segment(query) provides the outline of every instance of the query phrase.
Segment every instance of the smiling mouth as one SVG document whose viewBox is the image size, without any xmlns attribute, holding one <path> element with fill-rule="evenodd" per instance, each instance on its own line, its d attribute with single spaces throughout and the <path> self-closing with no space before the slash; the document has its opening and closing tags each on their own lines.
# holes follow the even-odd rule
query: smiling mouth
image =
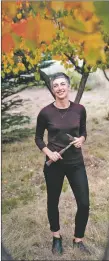
<svg viewBox="0 0 109 261">
<path fill-rule="evenodd" d="M 59 92 L 57 93 L 59 94 L 63 94 L 65 92 L 63 91 Z"/>
</svg>

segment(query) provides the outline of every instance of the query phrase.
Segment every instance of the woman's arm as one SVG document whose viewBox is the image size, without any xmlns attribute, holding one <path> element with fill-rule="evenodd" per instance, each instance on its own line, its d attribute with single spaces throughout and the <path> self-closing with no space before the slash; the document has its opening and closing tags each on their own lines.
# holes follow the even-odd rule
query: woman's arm
<svg viewBox="0 0 109 261">
<path fill-rule="evenodd" d="M 87 137 L 86 124 L 86 110 L 84 106 L 82 106 L 81 114 L 80 121 L 80 129 L 79 131 L 80 137 L 82 137 L 80 136 L 84 137 L 84 141 L 85 141 Z"/>
<path fill-rule="evenodd" d="M 80 119 L 80 126 L 79 133 L 80 137 L 78 138 L 79 137 L 75 137 L 75 142 L 74 140 L 73 145 L 77 148 L 83 147 L 82 146 L 85 141 L 87 136 L 86 125 L 86 111 L 83 105 L 82 107 Z"/>
<path fill-rule="evenodd" d="M 46 145 L 43 139 L 45 130 L 47 127 L 47 122 L 45 117 L 42 110 L 38 115 L 37 119 L 36 128 L 35 138 L 35 142 L 39 149 L 42 150 L 45 146 L 46 148 Z"/>
<path fill-rule="evenodd" d="M 57 151 L 53 152 L 49 149 L 47 147 L 44 141 L 43 140 L 45 130 L 47 127 L 47 120 L 45 116 L 42 111 L 41 111 L 38 116 L 37 118 L 36 131 L 35 138 L 35 142 L 36 144 L 39 148 L 45 155 L 49 157 L 49 159 L 54 160 L 52 161 L 57 161 L 58 159 L 62 159 L 61 155 L 57 152 L 55 152 Z"/>
</svg>

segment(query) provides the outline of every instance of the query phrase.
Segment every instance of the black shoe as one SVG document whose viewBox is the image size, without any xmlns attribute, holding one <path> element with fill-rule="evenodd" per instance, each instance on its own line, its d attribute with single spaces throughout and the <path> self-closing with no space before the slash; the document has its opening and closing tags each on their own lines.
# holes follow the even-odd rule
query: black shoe
<svg viewBox="0 0 109 261">
<path fill-rule="evenodd" d="M 86 247 L 82 241 L 78 242 L 75 242 L 75 239 L 73 239 L 73 247 L 76 248 L 77 247 L 78 248 L 85 253 L 91 255 L 91 253 L 88 248 L 89 247 Z"/>
<path fill-rule="evenodd" d="M 62 238 L 60 235 L 60 238 L 54 237 L 53 238 L 52 252 L 54 254 L 62 254 L 63 253 L 62 242 Z"/>
</svg>

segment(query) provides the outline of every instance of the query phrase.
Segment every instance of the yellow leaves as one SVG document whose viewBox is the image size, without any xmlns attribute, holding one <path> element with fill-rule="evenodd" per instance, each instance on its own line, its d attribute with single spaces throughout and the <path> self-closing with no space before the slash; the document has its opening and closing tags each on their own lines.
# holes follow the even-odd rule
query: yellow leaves
<svg viewBox="0 0 109 261">
<path fill-rule="evenodd" d="M 9 68 L 7 68 L 6 72 L 8 75 L 11 71 Z"/>
<path fill-rule="evenodd" d="M 30 56 L 26 55 L 26 61 L 29 62 L 30 60 Z"/>
<path fill-rule="evenodd" d="M 55 1 L 51 1 L 50 3 L 50 7 L 56 11 L 56 12 L 60 10 L 62 11 L 64 8 L 64 1 L 57 1 L 59 2 Z"/>
<path fill-rule="evenodd" d="M 95 9 L 92 1 L 90 2 L 81 2 L 81 11 L 84 10 L 87 12 L 94 12 Z"/>
<path fill-rule="evenodd" d="M 32 68 L 31 64 L 30 66 L 29 64 L 28 69 L 31 70 Z"/>
<path fill-rule="evenodd" d="M 1 76 L 4 80 L 5 77 L 5 74 L 2 70 L 1 75 Z"/>
<path fill-rule="evenodd" d="M 18 12 L 17 17 L 19 20 L 22 18 L 22 14 L 20 13 L 19 14 Z"/>
<path fill-rule="evenodd" d="M 19 62 L 18 65 L 17 69 L 21 71 L 25 71 L 26 68 L 25 67 L 23 63 Z"/>
<path fill-rule="evenodd" d="M 2 51 L 7 53 L 7 62 L 3 57 L 4 68 L 9 70 L 9 65 L 14 68 L 14 64 L 13 51 L 10 55 L 10 50 L 17 49 L 21 49 L 25 54 L 26 60 L 29 64 L 29 69 L 33 68 L 37 64 L 39 63 L 42 58 L 42 53 L 50 52 L 55 60 L 62 60 L 62 62 L 68 66 L 66 57 L 62 55 L 65 51 L 70 55 L 72 52 L 75 56 L 75 49 L 78 55 L 82 53 L 83 57 L 87 60 L 89 64 L 93 65 L 96 61 L 100 57 L 105 60 L 104 49 L 104 43 L 102 39 L 101 33 L 99 31 L 99 18 L 96 16 L 94 7 L 93 2 L 63 1 L 45 1 L 44 3 L 40 2 L 19 1 L 17 4 L 14 2 L 3 2 L 2 7 L 3 5 L 2 44 Z M 62 26 L 62 30 L 57 30 L 58 26 L 53 22 L 51 9 L 55 10 L 61 16 L 58 21 Z M 25 70 L 25 66 L 22 65 L 22 61 L 21 60 L 14 69 L 14 74 L 18 74 L 20 70 Z M 68 10 L 68 13 L 64 12 L 66 16 L 62 17 L 62 14 L 58 11 L 64 11 Z M 12 20 L 13 16 L 17 22 L 13 23 L 12 24 Z M 33 16 L 33 10 L 37 15 Z M 32 53 L 31 57 L 29 56 L 31 51 Z M 48 17 L 48 19 L 44 19 L 44 17 Z M 71 8 L 73 11 L 71 14 Z M 22 18 L 27 17 L 24 19 Z"/>
<path fill-rule="evenodd" d="M 16 1 L 2 1 L 2 13 L 6 13 L 4 14 L 6 15 L 12 19 L 16 14 L 17 10 L 17 8 Z"/>
<path fill-rule="evenodd" d="M 13 59 L 9 58 L 7 60 L 10 65 L 13 65 L 14 63 Z"/>
<path fill-rule="evenodd" d="M 70 38 L 73 34 L 75 32 L 79 34 L 81 33 L 79 32 L 84 32 L 85 30 L 85 26 L 83 22 L 82 24 L 82 21 L 78 19 L 79 20 L 72 19 L 74 18 L 70 15 L 68 16 L 67 16 L 61 19 L 61 23 L 63 27 L 64 25 L 64 30 L 68 30 L 69 31 L 68 36 L 70 36 Z"/>
<path fill-rule="evenodd" d="M 54 44 L 49 44 L 49 45 L 47 49 L 47 50 L 52 51 L 54 46 L 52 45 Z"/>
<path fill-rule="evenodd" d="M 96 48 L 102 46 L 103 48 L 104 44 L 103 40 L 101 34 L 102 33 L 95 33 L 97 34 L 88 35 L 84 37 L 85 43 L 85 48 L 87 49 L 88 48 L 89 49 L 91 47 Z"/>
<path fill-rule="evenodd" d="M 54 60 L 59 60 L 59 62 L 62 58 L 60 54 L 60 56 L 58 55 L 54 55 L 52 56 Z"/>
<path fill-rule="evenodd" d="M 8 56 L 12 58 L 14 55 L 12 50 L 8 55 Z"/>
<path fill-rule="evenodd" d="M 2 62 L 5 62 L 6 58 L 6 55 L 4 54 L 2 54 Z"/>
<path fill-rule="evenodd" d="M 72 1 L 68 2 L 70 1 L 65 1 L 64 4 L 64 8 L 68 10 L 69 11 L 72 9 L 81 8 L 81 2 L 74 2 Z"/>
<path fill-rule="evenodd" d="M 81 2 L 66 1 L 57 1 L 59 2 L 55 1 L 50 1 L 48 4 L 49 8 L 51 8 L 56 11 L 56 12 L 65 10 L 70 11 L 72 10 L 70 9 L 80 8 L 81 6 Z"/>
<path fill-rule="evenodd" d="M 69 36 L 71 33 L 72 35 L 75 30 L 77 32 L 75 33 L 81 34 L 79 33 L 83 34 L 88 33 L 93 33 L 97 31 L 98 31 L 98 27 L 99 19 L 92 13 L 90 13 L 90 18 L 87 18 L 87 21 L 86 18 L 82 16 L 84 15 L 83 14 L 81 10 L 77 9 L 74 12 L 73 16 L 71 15 L 69 15 L 60 19 L 60 21 L 62 25 L 65 29 L 69 30 Z M 87 16 L 87 13 L 86 14 Z"/>
<path fill-rule="evenodd" d="M 40 47 L 41 54 L 42 53 L 46 51 L 46 44 L 42 43 Z M 49 47 L 51 46 L 50 44 Z"/>
<path fill-rule="evenodd" d="M 11 52 L 6 55 L 2 55 L 2 59 L 3 67 L 4 68 L 3 72 L 9 74 L 12 70 L 13 65 L 14 67 L 13 53 Z"/>
<path fill-rule="evenodd" d="M 29 2 L 26 1 L 26 6 L 28 9 L 30 5 Z"/>
<path fill-rule="evenodd" d="M 7 62 L 4 62 L 4 69 L 6 69 L 8 65 Z"/>
<path fill-rule="evenodd" d="M 13 72 L 16 76 L 18 74 L 19 70 L 19 68 L 13 68 Z"/>
<path fill-rule="evenodd" d="M 30 55 L 26 55 L 26 60 L 29 64 L 29 67 L 28 68 L 30 69 L 34 67 L 34 65 L 36 65 L 40 62 L 41 58 L 41 53 L 40 49 L 36 49 L 32 54 L 32 58 Z"/>
<path fill-rule="evenodd" d="M 97 34 L 88 35 L 84 42 L 84 56 L 86 60 L 87 58 L 88 64 L 92 65 L 96 65 L 95 64 L 98 59 L 102 59 L 105 63 L 105 58 L 104 47 L 105 45 L 103 41 L 102 37 L 100 33 L 95 33 Z"/>
<path fill-rule="evenodd" d="M 13 52 L 11 52 L 6 55 L 2 55 L 3 68 L 2 72 L 2 76 L 5 77 L 5 73 L 6 75 L 11 73 L 11 72 L 15 75 L 17 75 L 19 72 L 24 71 L 26 70 L 25 66 L 22 62 L 22 60 L 20 56 L 16 65 L 16 63 L 14 59 L 14 55 Z"/>
<path fill-rule="evenodd" d="M 30 57 L 29 62 L 32 67 L 36 64 L 35 59 L 31 59 Z"/>
<path fill-rule="evenodd" d="M 22 3 L 20 2 L 18 2 L 17 5 L 19 9 L 22 9 Z"/>
<path fill-rule="evenodd" d="M 36 20 L 35 18 L 37 28 L 37 32 L 38 40 L 39 43 L 43 42 L 50 43 L 50 42 L 56 35 L 56 30 L 55 26 L 52 21 L 47 20 L 43 18 L 39 15 L 37 15 Z"/>
<path fill-rule="evenodd" d="M 24 64 L 19 62 L 16 67 L 14 67 L 12 71 L 13 73 L 13 74 L 17 75 L 19 72 L 27 70 L 26 69 Z"/>
</svg>

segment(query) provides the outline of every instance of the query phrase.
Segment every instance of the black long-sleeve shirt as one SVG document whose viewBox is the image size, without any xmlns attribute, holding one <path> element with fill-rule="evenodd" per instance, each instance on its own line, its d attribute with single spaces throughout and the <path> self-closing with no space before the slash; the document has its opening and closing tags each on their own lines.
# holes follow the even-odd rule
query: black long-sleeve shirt
<svg viewBox="0 0 109 261">
<path fill-rule="evenodd" d="M 37 121 L 35 139 L 36 144 L 39 148 L 41 150 L 45 147 L 47 146 L 51 151 L 58 151 L 58 152 L 63 148 L 69 144 L 69 139 L 67 135 L 66 136 L 67 133 L 74 137 L 77 137 L 84 136 L 86 140 L 87 133 L 86 130 L 86 111 L 83 105 L 77 104 L 70 101 L 70 105 L 69 108 L 65 109 L 59 109 L 52 103 L 45 107 L 38 113 Z M 63 159 L 63 163 L 72 164 L 76 165 L 79 163 L 83 162 L 83 159 L 82 152 L 81 148 L 77 148 L 73 145 L 62 155 Z M 46 145 L 43 139 L 45 129 L 47 129 L 48 133 L 48 144 Z"/>
</svg>

